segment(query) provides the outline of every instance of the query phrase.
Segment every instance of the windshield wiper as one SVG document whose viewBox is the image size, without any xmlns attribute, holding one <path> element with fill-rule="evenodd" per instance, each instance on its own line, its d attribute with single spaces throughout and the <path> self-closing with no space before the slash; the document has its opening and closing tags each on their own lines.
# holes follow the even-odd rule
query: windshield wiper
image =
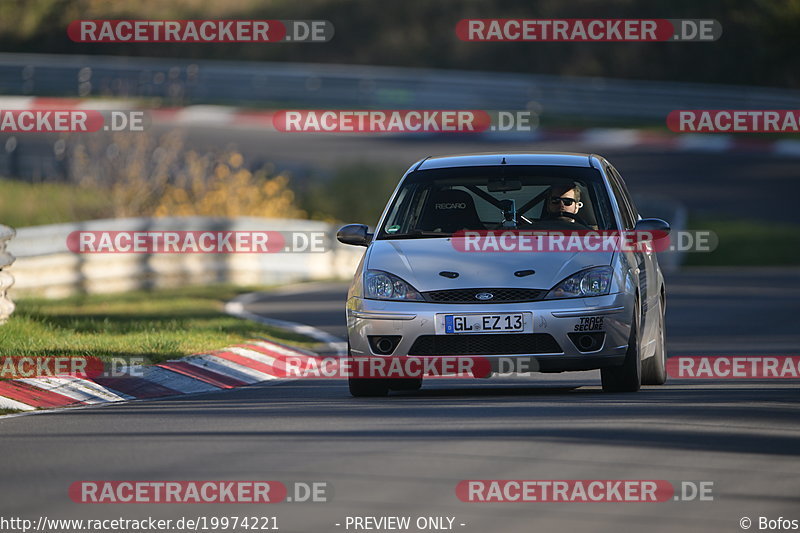
<svg viewBox="0 0 800 533">
<path fill-rule="evenodd" d="M 402 234 L 396 234 L 384 233 L 382 237 L 384 239 L 405 239 L 426 238 L 449 237 L 453 235 L 449 233 L 432 231 L 414 230 L 410 231 L 410 232 Z"/>
</svg>

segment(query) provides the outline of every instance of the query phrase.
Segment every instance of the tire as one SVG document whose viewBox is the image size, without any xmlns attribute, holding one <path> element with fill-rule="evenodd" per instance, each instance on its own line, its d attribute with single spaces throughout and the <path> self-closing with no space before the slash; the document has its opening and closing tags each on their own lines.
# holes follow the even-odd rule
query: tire
<svg viewBox="0 0 800 533">
<path fill-rule="evenodd" d="M 421 389 L 423 380 L 420 378 L 398 378 L 389 380 L 389 388 L 393 391 L 416 391 Z"/>
<path fill-rule="evenodd" d="M 602 388 L 604 392 L 636 392 L 640 390 L 641 382 L 640 342 L 639 335 L 641 319 L 640 303 L 637 296 L 635 303 L 627 352 L 623 364 L 617 367 L 601 368 L 601 375 Z"/>
<path fill-rule="evenodd" d="M 659 298 L 659 319 L 656 348 L 654 355 L 642 362 L 642 385 L 663 385 L 667 380 L 666 363 L 665 334 L 665 307 L 663 298 Z"/>
<path fill-rule="evenodd" d="M 349 377 L 348 382 L 350 394 L 354 397 L 384 397 L 388 395 L 389 388 L 388 381 L 389 380 L 377 378 L 357 378 Z"/>
<path fill-rule="evenodd" d="M 348 377 L 348 383 L 350 394 L 354 397 L 384 397 L 388 395 L 389 389 L 389 380 L 376 378 L 360 378 Z M 351 357 L 349 338 L 348 345 L 347 356 Z"/>
</svg>

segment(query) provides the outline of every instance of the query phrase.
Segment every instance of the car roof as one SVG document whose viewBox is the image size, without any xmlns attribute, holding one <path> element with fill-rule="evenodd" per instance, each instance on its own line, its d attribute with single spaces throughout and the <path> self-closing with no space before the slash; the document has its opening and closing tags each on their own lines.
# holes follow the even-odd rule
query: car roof
<svg viewBox="0 0 800 533">
<path fill-rule="evenodd" d="M 592 167 L 592 158 L 599 158 L 593 154 L 581 153 L 537 152 L 504 152 L 500 153 L 483 153 L 430 157 L 420 161 L 413 170 L 424 170 L 456 167 L 509 165 L 526 166 L 551 166 Z"/>
</svg>

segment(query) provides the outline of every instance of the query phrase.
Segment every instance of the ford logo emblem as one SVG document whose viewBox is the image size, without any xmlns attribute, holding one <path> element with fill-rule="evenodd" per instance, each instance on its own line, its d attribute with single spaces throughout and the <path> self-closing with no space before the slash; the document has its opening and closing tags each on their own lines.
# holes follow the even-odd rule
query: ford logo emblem
<svg viewBox="0 0 800 533">
<path fill-rule="evenodd" d="M 492 293 L 484 292 L 475 295 L 476 300 L 483 300 L 483 301 L 492 299 L 494 296 Z"/>
</svg>

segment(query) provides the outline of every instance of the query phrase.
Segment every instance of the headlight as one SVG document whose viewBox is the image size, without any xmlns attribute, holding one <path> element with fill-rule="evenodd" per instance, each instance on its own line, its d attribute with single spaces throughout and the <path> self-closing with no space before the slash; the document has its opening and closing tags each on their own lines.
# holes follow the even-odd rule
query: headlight
<svg viewBox="0 0 800 533">
<path fill-rule="evenodd" d="M 553 287 L 546 296 L 545 299 L 555 299 L 599 296 L 608 294 L 611 284 L 613 273 L 612 267 L 608 266 L 596 267 L 581 271 L 565 279 Z"/>
<path fill-rule="evenodd" d="M 392 274 L 383 271 L 375 270 L 370 270 L 366 272 L 365 287 L 365 298 L 371 299 L 388 300 L 399 300 L 424 301 L 420 293 L 409 284 L 400 278 Z"/>
</svg>

